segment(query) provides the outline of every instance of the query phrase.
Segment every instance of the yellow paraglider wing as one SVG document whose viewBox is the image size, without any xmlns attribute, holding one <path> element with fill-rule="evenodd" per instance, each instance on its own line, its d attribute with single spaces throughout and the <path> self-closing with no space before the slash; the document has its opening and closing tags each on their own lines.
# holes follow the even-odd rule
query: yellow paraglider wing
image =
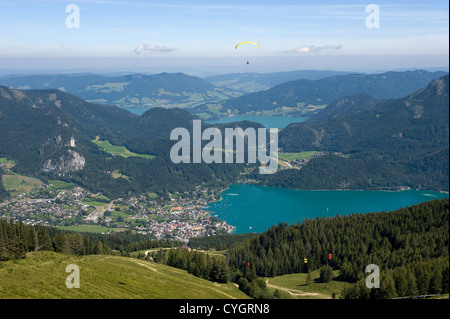
<svg viewBox="0 0 450 319">
<path fill-rule="evenodd" d="M 260 47 L 256 42 L 246 41 L 244 42 L 242 42 L 236 45 L 235 49 L 242 44 L 253 44 L 257 46 L 259 49 Z"/>
</svg>

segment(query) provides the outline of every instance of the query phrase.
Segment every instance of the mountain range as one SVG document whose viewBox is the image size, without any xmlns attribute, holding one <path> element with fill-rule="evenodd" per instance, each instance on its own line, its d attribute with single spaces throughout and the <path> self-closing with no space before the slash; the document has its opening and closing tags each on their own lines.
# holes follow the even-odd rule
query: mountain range
<svg viewBox="0 0 450 319">
<path fill-rule="evenodd" d="M 0 84 L 15 89 L 56 89 L 76 95 L 89 102 L 118 106 L 124 108 L 130 107 L 142 113 L 147 109 L 154 107 L 174 108 L 179 107 L 199 116 L 203 119 L 213 119 L 221 116 L 255 114 L 297 116 L 311 116 L 333 101 L 344 96 L 365 93 L 379 99 L 399 98 L 416 91 L 447 72 L 440 71 L 432 72 L 422 70 L 395 72 L 387 72 L 379 74 L 367 74 L 331 71 L 316 71 L 301 70 L 289 72 L 226 74 L 202 78 L 179 73 L 108 75 L 84 74 L 14 76 L 0 78 Z"/>
<path fill-rule="evenodd" d="M 335 100 L 347 96 L 363 93 L 368 94 L 378 99 L 385 99 L 400 98 L 421 89 L 431 81 L 448 73 L 442 71 L 432 72 L 421 70 L 402 72 L 389 72 L 378 74 L 355 74 L 339 75 L 313 80 L 300 79 L 279 84 L 269 89 L 243 95 L 239 97 L 222 101 L 218 103 L 206 103 L 195 107 L 190 111 L 197 114 L 207 114 L 211 117 L 225 116 L 229 114 L 242 115 L 250 114 L 257 115 L 279 115 L 310 116 L 316 113 Z"/>
<path fill-rule="evenodd" d="M 44 181 L 50 179 L 61 179 L 81 185 L 94 191 L 100 191 L 109 197 L 123 196 L 129 192 L 140 193 L 148 191 L 164 194 L 168 191 L 184 191 L 193 189 L 198 185 L 222 186 L 236 179 L 244 165 L 221 166 L 217 164 L 173 164 L 169 155 L 170 148 L 175 142 L 169 140 L 171 129 L 178 127 L 186 127 L 191 130 L 194 116 L 184 110 L 176 108 L 172 109 L 153 108 L 139 116 L 117 107 L 90 103 L 70 94 L 56 90 L 18 90 L 0 87 L 0 130 L 2 134 L 0 141 L 0 158 L 4 157 L 15 162 L 14 171 L 20 174 L 37 177 Z M 98 137 L 102 140 L 108 140 L 112 145 L 125 146 L 140 154 L 148 154 L 156 156 L 152 159 L 135 157 L 126 158 L 105 152 L 92 141 Z M 113 178 L 111 173 L 116 170 L 128 178 Z M 262 125 L 253 123 L 257 128 Z"/>
<path fill-rule="evenodd" d="M 59 90 L 20 90 L 0 86 L 0 157 L 15 161 L 14 171 L 19 174 L 37 177 L 42 180 L 62 179 L 114 198 L 130 193 L 153 192 L 160 194 L 176 191 L 188 191 L 198 185 L 211 186 L 225 186 L 240 180 L 247 164 L 173 164 L 169 157 L 170 149 L 175 142 L 169 139 L 171 130 L 182 126 L 192 132 L 192 121 L 198 117 L 180 108 L 152 108 L 139 116 L 115 106 L 87 102 L 81 98 Z M 279 132 L 279 146 L 281 152 L 319 151 L 344 153 L 345 157 L 328 155 L 314 158 L 300 170 L 286 169 L 265 177 L 254 172 L 248 176 L 263 185 L 268 185 L 304 189 L 396 189 L 401 186 L 423 189 L 448 190 L 448 152 L 449 129 L 448 74 L 428 83 L 414 93 L 410 93 L 400 98 L 388 99 L 359 92 L 355 95 L 339 96 L 306 122 L 292 124 Z M 106 152 L 93 142 L 98 139 L 108 141 L 113 145 L 122 146 L 135 153 L 154 155 L 150 158 L 136 157 L 124 157 Z M 263 127 L 259 123 L 245 122 L 216 125 L 223 133 L 225 127 Z M 400 81 L 398 92 L 417 80 L 416 73 L 407 73 L 416 80 Z M 113 178 L 112 171 L 117 171 L 128 178 Z M 0 183 L 0 197 L 8 194 Z M 383 77 L 375 76 L 373 81 L 384 81 Z M 343 92 L 356 90 L 349 81 L 351 89 L 346 88 Z M 202 128 L 215 126 L 202 122 Z M 437 75 L 424 72 L 431 78 Z"/>
<path fill-rule="evenodd" d="M 301 170 L 287 170 L 264 178 L 264 184 L 298 188 L 342 188 L 365 189 L 403 185 L 411 188 L 443 190 L 448 191 L 449 165 L 449 76 L 447 75 L 433 81 L 423 89 L 399 99 L 379 101 L 365 94 L 341 98 L 331 103 L 321 112 L 302 123 L 292 123 L 279 133 L 279 145 L 283 152 L 320 151 L 342 152 L 348 157 L 332 156 L 323 156 L 312 160 Z"/>
<path fill-rule="evenodd" d="M 278 72 L 266 73 L 233 73 L 210 76 L 203 78 L 218 87 L 223 87 L 247 93 L 251 93 L 269 89 L 279 84 L 300 79 L 311 80 L 317 80 L 328 77 L 349 74 L 353 72 L 320 70 L 299 70 L 295 71 Z"/>
</svg>

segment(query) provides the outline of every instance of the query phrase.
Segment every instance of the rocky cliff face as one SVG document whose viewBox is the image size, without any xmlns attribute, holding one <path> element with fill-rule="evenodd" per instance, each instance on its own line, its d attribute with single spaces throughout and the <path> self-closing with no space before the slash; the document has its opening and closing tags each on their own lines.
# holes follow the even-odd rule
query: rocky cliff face
<svg viewBox="0 0 450 319">
<path fill-rule="evenodd" d="M 76 171 L 82 170 L 86 162 L 84 157 L 78 153 L 70 149 L 69 149 L 65 155 L 63 155 L 56 159 L 49 159 L 43 163 L 42 171 L 56 173 L 63 176 L 67 173 L 70 173 Z"/>
</svg>

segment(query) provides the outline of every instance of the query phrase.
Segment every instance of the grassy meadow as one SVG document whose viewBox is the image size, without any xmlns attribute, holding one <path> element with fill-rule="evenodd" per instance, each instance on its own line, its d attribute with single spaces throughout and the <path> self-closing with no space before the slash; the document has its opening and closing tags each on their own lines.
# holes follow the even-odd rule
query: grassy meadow
<svg viewBox="0 0 450 319">
<path fill-rule="evenodd" d="M 9 173 L 2 176 L 2 181 L 5 189 L 13 196 L 23 193 L 27 193 L 36 187 L 43 185 L 42 181 L 38 179 L 17 174 L 16 173 L 8 172 Z"/>
<path fill-rule="evenodd" d="M 100 140 L 101 139 L 97 136 L 95 140 L 91 140 L 105 151 L 105 152 L 119 156 L 128 157 L 139 157 L 149 159 L 153 159 L 155 156 L 148 154 L 140 154 L 129 151 L 126 147 L 122 146 L 116 146 L 111 144 L 108 140 L 104 141 Z"/>
<path fill-rule="evenodd" d="M 25 259 L 0 262 L 0 299 L 11 298 L 52 299 L 174 299 L 208 299 L 249 298 L 231 283 L 221 284 L 215 283 L 193 276 L 186 271 L 163 265 L 133 258 L 103 255 L 76 256 L 44 251 L 30 254 Z M 65 280 L 72 272 L 66 272 L 66 267 L 71 264 L 78 265 L 80 272 L 80 288 L 66 288 Z"/>
<path fill-rule="evenodd" d="M 339 271 L 335 270 L 333 272 L 333 280 L 327 283 L 323 283 L 319 282 L 320 270 L 311 271 L 311 282 L 307 284 L 307 274 L 303 273 L 289 274 L 270 278 L 266 278 L 267 287 L 273 294 L 277 288 L 282 299 L 331 299 L 334 293 L 336 298 L 338 298 L 341 292 L 344 287 L 350 285 L 350 283 L 336 280 L 337 276 L 339 275 Z"/>
<path fill-rule="evenodd" d="M 279 153 L 278 156 L 283 159 L 288 160 L 286 161 L 299 160 L 308 159 L 308 160 L 312 159 L 314 154 L 318 152 L 315 151 L 303 151 L 305 152 L 293 153 Z"/>
</svg>

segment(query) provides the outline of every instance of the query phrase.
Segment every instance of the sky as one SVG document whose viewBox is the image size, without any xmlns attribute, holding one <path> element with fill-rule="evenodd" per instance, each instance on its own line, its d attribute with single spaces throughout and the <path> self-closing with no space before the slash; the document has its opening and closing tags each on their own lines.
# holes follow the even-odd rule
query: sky
<svg viewBox="0 0 450 319">
<path fill-rule="evenodd" d="M 307 1 L 293 0 L 225 1 L 111 0 L 77 0 L 65 1 L 43 0 L 34 1 L 0 0 L 0 70 L 70 70 L 74 72 L 96 71 L 111 72 L 140 70 L 144 72 L 178 71 L 190 73 L 268 72 L 307 69 L 367 71 L 448 66 L 449 52 L 449 9 L 447 1 L 393 1 Z M 236 44 L 245 41 L 257 42 L 260 47 L 250 44 L 244 44 L 235 49 Z"/>
</svg>

